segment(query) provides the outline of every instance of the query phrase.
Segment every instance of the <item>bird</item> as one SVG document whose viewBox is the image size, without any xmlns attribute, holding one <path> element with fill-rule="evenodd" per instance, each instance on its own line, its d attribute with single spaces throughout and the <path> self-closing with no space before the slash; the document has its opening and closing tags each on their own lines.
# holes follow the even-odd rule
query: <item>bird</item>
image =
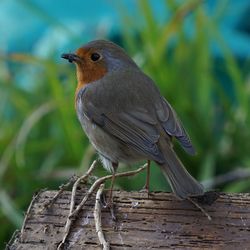
<svg viewBox="0 0 250 250">
<path fill-rule="evenodd" d="M 173 147 L 173 139 L 176 139 L 187 153 L 191 155 L 195 155 L 195 150 L 190 138 L 175 111 L 168 101 L 162 96 L 157 86 L 151 78 L 143 72 L 131 57 L 127 54 L 123 48 L 112 42 L 107 40 L 93 40 L 82 46 L 73 53 L 63 53 L 61 57 L 76 65 L 76 71 L 77 85 L 75 93 L 75 107 L 78 118 L 85 133 L 99 155 L 105 169 L 111 172 L 115 176 L 119 163 L 132 164 L 144 160 L 148 162 L 148 166 L 146 188 L 148 188 L 149 182 L 150 161 L 153 161 L 160 167 L 163 174 L 167 180 L 174 194 L 180 199 L 186 199 L 192 196 L 200 196 L 204 194 L 204 188 L 195 178 L 190 175 L 176 154 Z M 111 186 L 113 188 L 114 177 Z"/>
</svg>

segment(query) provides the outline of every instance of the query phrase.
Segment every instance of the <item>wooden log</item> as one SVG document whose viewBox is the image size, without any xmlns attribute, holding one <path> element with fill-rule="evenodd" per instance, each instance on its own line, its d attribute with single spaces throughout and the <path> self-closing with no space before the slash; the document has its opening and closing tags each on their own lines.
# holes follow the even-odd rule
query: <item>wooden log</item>
<svg viewBox="0 0 250 250">
<path fill-rule="evenodd" d="M 114 193 L 115 213 L 118 221 L 113 221 L 108 209 L 102 209 L 102 227 L 106 240 L 110 243 L 111 249 L 127 249 L 131 250 L 146 249 L 250 249 L 250 194 L 230 194 L 221 193 L 218 199 L 211 205 L 202 205 L 212 218 L 211 221 L 198 209 L 188 200 L 181 201 L 177 199 L 170 193 L 152 193 L 148 199 L 147 193 L 116 191 Z M 64 227 L 69 210 L 70 198 L 71 193 L 67 191 L 60 195 L 51 208 L 41 212 L 44 203 L 50 199 L 55 195 L 55 191 L 45 191 L 40 193 L 31 206 L 23 226 L 23 232 L 18 234 L 11 244 L 6 247 L 9 249 L 31 249 L 35 250 L 46 249 L 56 249 L 63 236 Z M 84 207 L 79 216 L 74 222 L 71 233 L 68 238 L 68 249 L 101 249 L 97 236 L 93 216 L 95 201 L 95 197 L 93 196 Z M 78 203 L 84 195 L 84 190 L 79 190 L 77 197 Z"/>
</svg>

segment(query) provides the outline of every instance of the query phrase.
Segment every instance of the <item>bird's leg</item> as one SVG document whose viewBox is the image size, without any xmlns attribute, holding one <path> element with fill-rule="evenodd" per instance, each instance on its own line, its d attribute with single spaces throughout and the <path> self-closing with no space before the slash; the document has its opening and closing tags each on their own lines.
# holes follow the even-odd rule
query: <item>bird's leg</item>
<svg viewBox="0 0 250 250">
<path fill-rule="evenodd" d="M 147 163 L 147 167 L 146 180 L 145 187 L 144 187 L 146 190 L 149 196 L 149 192 L 150 178 L 150 160 L 148 160 Z"/>
<path fill-rule="evenodd" d="M 147 166 L 146 179 L 145 184 L 142 190 L 140 191 L 146 191 L 149 197 L 149 191 L 150 177 L 150 162 L 151 164 L 150 160 L 147 160 Z"/>
<path fill-rule="evenodd" d="M 150 160 L 148 160 L 147 163 L 147 170 L 146 179 L 145 188 L 147 191 L 149 195 L 149 191 L 150 177 Z"/>
<path fill-rule="evenodd" d="M 115 179 L 115 172 L 113 172 L 112 175 L 111 183 L 109 193 L 109 202 L 107 203 L 111 204 L 113 201 L 113 190 Z"/>
<path fill-rule="evenodd" d="M 113 195 L 113 189 L 115 180 L 115 176 L 116 170 L 118 166 L 118 164 L 116 163 L 112 163 L 113 168 L 112 175 L 111 183 L 109 191 L 109 195 L 108 202 L 107 202 L 105 207 L 108 207 L 110 210 L 111 216 L 113 221 L 116 221 L 116 217 L 114 212 Z"/>
<path fill-rule="evenodd" d="M 116 170 L 118 166 L 118 164 L 116 163 L 112 163 L 113 169 L 111 183 L 109 193 L 108 206 L 110 206 L 111 208 L 113 201 L 113 189 L 115 180 L 115 176 Z"/>
</svg>

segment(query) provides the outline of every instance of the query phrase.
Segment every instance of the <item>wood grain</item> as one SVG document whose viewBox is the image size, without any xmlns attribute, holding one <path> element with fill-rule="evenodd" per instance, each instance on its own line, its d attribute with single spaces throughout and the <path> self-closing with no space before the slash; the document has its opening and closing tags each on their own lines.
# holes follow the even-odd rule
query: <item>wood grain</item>
<svg viewBox="0 0 250 250">
<path fill-rule="evenodd" d="M 126 249 L 130 250 L 147 249 L 250 249 L 250 194 L 228 194 L 221 193 L 219 198 L 211 205 L 202 205 L 212 218 L 210 222 L 206 216 L 189 201 L 183 201 L 177 200 L 171 193 L 152 193 L 148 199 L 147 193 L 134 192 L 114 191 L 115 212 L 117 217 L 117 221 L 112 221 L 111 216 L 107 208 L 102 210 L 102 226 L 106 240 L 110 243 L 111 249 Z M 8 245 L 8 249 L 32 249 L 36 250 L 45 249 L 55 249 L 62 239 L 64 227 L 69 210 L 70 196 L 70 192 L 63 192 L 50 209 L 41 212 L 44 203 L 55 195 L 55 191 L 45 191 L 40 193 L 32 205 L 24 225 L 24 229 L 22 235 L 18 234 L 16 238 L 12 243 Z M 70 235 L 68 239 L 68 249 L 100 249 L 99 242 L 95 230 L 95 224 L 93 218 L 95 199 L 94 195 L 86 204 L 79 217 L 75 221 Z M 79 203 L 85 191 L 79 190 L 77 197 L 77 202 Z"/>
</svg>

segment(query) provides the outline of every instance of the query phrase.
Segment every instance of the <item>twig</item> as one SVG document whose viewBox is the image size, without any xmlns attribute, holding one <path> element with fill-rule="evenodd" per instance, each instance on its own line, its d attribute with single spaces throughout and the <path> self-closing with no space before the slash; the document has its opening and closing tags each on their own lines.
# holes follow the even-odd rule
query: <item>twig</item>
<svg viewBox="0 0 250 250">
<path fill-rule="evenodd" d="M 210 222 L 212 220 L 211 216 L 196 202 L 190 197 L 186 198 L 201 211 L 208 219 Z"/>
<path fill-rule="evenodd" d="M 72 191 L 71 201 L 70 208 L 70 213 L 71 215 L 74 209 L 76 196 L 76 194 L 77 188 L 80 182 L 86 179 L 93 171 L 96 166 L 97 162 L 96 159 L 92 164 L 91 166 L 85 175 L 77 179 L 77 180 L 74 184 Z"/>
<path fill-rule="evenodd" d="M 81 202 L 72 213 L 70 216 L 71 218 L 76 217 L 79 212 L 88 199 L 89 197 L 100 185 L 101 184 L 107 180 L 112 178 L 113 176 L 114 175 L 110 175 L 99 178 L 95 181 L 87 192 L 85 196 Z M 131 176 L 135 175 L 144 170 L 147 166 L 147 164 L 144 164 L 144 165 L 136 170 L 124 172 L 123 173 L 119 173 L 115 174 L 115 178 L 118 177 Z"/>
<path fill-rule="evenodd" d="M 221 185 L 229 183 L 234 181 L 238 181 L 248 179 L 250 178 L 250 169 L 244 168 L 237 168 L 232 171 L 225 174 L 220 175 L 208 180 L 206 180 L 202 182 L 203 186 L 207 189 L 215 188 Z"/>
<path fill-rule="evenodd" d="M 20 235 L 20 230 L 18 229 L 16 230 L 15 230 L 12 236 L 7 244 L 6 243 L 5 250 L 13 250 L 13 245 L 17 242 L 19 241 Z"/>
<path fill-rule="evenodd" d="M 43 189 L 37 192 L 37 193 L 33 195 L 32 200 L 25 214 L 24 220 L 22 226 L 21 230 L 20 231 L 20 242 L 23 242 L 23 234 L 25 229 L 26 223 L 30 214 L 32 208 L 34 203 L 37 199 L 41 193 L 45 191 L 45 189 Z"/>
<path fill-rule="evenodd" d="M 105 239 L 104 234 L 102 229 L 101 220 L 101 207 L 100 202 L 101 196 L 103 192 L 104 186 L 104 184 L 101 184 L 96 194 L 96 199 L 94 213 L 95 224 L 96 230 L 98 237 L 99 241 L 103 248 L 103 250 L 109 250 L 110 248 L 109 244 Z"/>
<path fill-rule="evenodd" d="M 112 178 L 114 176 L 112 175 L 105 176 L 100 178 L 95 181 L 87 192 L 85 196 L 78 206 L 76 208 L 73 212 L 73 210 L 75 202 L 77 183 L 81 182 L 79 180 L 78 182 L 79 179 L 83 179 L 87 178 L 89 174 L 88 175 L 89 171 L 91 173 L 93 169 L 92 170 L 90 169 L 95 167 L 96 160 L 94 162 L 88 171 L 87 174 L 82 177 L 80 177 L 75 184 L 74 184 L 71 197 L 70 211 L 67 219 L 64 232 L 65 232 L 62 242 L 59 245 L 57 249 L 59 250 L 62 249 L 70 232 L 71 226 L 74 219 L 78 214 L 90 196 L 101 184 L 107 180 Z M 144 165 L 136 170 L 120 173 L 115 174 L 115 177 L 133 176 L 144 170 L 147 166 L 147 164 L 144 164 Z"/>
<path fill-rule="evenodd" d="M 59 245 L 57 249 L 62 249 L 65 242 L 67 238 L 70 231 L 70 228 L 72 223 L 72 219 L 70 218 L 74 208 L 75 204 L 76 194 L 77 188 L 80 182 L 86 179 L 93 171 L 97 164 L 97 163 L 96 159 L 92 164 L 88 170 L 86 174 L 78 178 L 74 184 L 72 190 L 71 200 L 70 207 L 69 215 L 66 222 L 65 229 L 65 233 L 62 241 Z"/>
<path fill-rule="evenodd" d="M 53 198 L 49 200 L 44 203 L 44 206 L 42 210 L 43 212 L 46 209 L 50 208 L 55 202 L 59 196 L 60 195 L 70 186 L 76 181 L 78 177 L 75 175 L 73 175 L 69 180 L 68 182 L 59 186 L 59 191 L 55 194 Z"/>
</svg>

